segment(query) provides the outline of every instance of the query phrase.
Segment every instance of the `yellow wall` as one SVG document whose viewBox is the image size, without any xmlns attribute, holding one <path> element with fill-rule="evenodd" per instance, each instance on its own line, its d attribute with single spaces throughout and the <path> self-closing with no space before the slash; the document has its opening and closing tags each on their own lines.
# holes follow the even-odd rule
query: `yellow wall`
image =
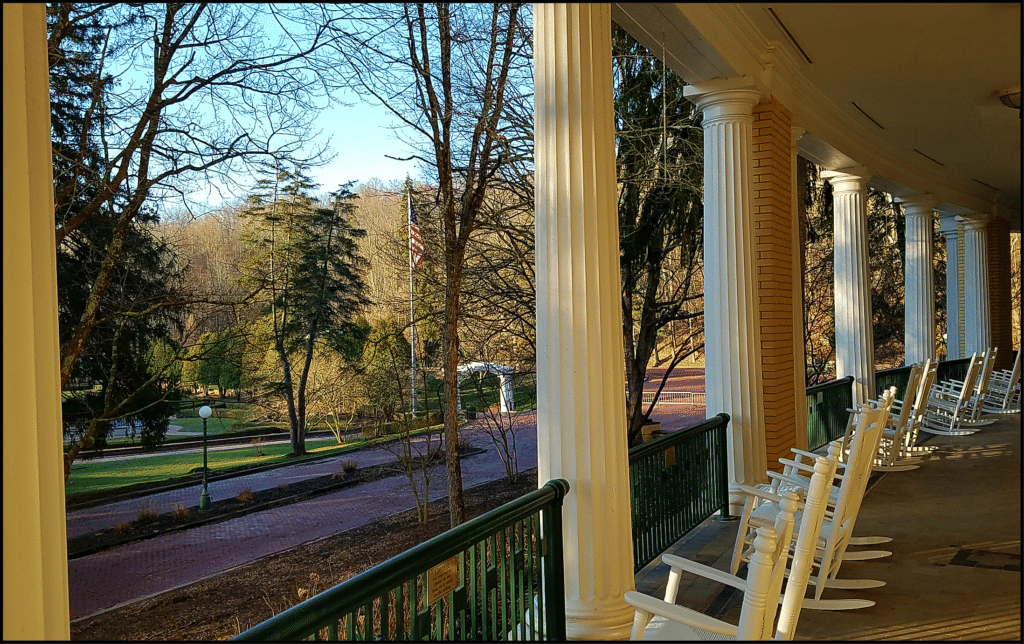
<svg viewBox="0 0 1024 644">
<path fill-rule="evenodd" d="M 48 89 L 44 4 L 3 4 L 4 53 L 3 276 L 3 439 L 4 606 L 3 639 L 66 639 L 70 637 L 60 409 L 59 363 Z"/>
</svg>

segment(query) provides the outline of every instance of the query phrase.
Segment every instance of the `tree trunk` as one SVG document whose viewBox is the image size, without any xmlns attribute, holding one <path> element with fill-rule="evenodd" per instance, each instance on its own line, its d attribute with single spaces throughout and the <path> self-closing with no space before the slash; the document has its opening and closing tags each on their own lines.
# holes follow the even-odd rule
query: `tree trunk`
<svg viewBox="0 0 1024 644">
<path fill-rule="evenodd" d="M 445 307 L 442 346 L 444 358 L 445 408 L 444 419 L 445 446 L 450 524 L 453 528 L 465 521 L 465 507 L 459 445 L 457 402 L 459 347 L 457 323 L 459 315 L 459 291 L 461 287 L 462 267 L 460 263 L 451 267 L 445 290 Z"/>
</svg>

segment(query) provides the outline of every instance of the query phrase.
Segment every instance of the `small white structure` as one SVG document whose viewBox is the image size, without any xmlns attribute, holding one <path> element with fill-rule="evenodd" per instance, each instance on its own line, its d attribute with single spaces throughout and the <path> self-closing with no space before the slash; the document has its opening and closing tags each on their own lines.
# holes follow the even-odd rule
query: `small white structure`
<svg viewBox="0 0 1024 644">
<path fill-rule="evenodd" d="M 514 367 L 490 363 L 478 362 L 473 362 L 458 366 L 458 382 L 473 373 L 484 371 L 499 375 L 500 379 L 499 398 L 499 408 L 501 412 L 515 411 L 514 392 L 512 381 L 512 377 L 514 373 Z M 462 411 L 461 398 L 461 389 L 460 386 L 457 390 L 458 402 L 458 409 Z"/>
</svg>

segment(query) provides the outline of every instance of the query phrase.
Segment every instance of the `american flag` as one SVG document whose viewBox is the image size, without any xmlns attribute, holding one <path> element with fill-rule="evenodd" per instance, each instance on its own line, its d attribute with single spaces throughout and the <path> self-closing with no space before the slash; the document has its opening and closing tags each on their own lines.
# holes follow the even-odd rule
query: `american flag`
<svg viewBox="0 0 1024 644">
<path fill-rule="evenodd" d="M 409 224 L 410 266 L 412 271 L 416 270 L 422 263 L 424 255 L 424 249 L 422 233 L 418 223 L 416 214 L 413 208 L 410 194 L 409 199 Z"/>
</svg>

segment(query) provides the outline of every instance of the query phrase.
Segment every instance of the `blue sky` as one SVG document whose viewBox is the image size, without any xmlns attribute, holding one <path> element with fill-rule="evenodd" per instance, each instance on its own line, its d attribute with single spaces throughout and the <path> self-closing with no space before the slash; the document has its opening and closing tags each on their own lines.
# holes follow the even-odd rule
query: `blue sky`
<svg viewBox="0 0 1024 644">
<path fill-rule="evenodd" d="M 354 104 L 350 107 L 333 107 L 323 112 L 318 119 L 316 128 L 322 130 L 324 137 L 331 137 L 331 146 L 336 155 L 334 162 L 310 172 L 324 191 L 334 190 L 340 183 L 351 180 L 361 183 L 375 177 L 387 183 L 393 180 L 404 180 L 407 174 L 415 180 L 420 175 L 416 161 L 397 161 L 386 158 L 386 154 L 400 157 L 411 156 L 411 150 L 399 140 L 389 127 L 398 123 L 385 108 L 353 99 Z"/>
</svg>

